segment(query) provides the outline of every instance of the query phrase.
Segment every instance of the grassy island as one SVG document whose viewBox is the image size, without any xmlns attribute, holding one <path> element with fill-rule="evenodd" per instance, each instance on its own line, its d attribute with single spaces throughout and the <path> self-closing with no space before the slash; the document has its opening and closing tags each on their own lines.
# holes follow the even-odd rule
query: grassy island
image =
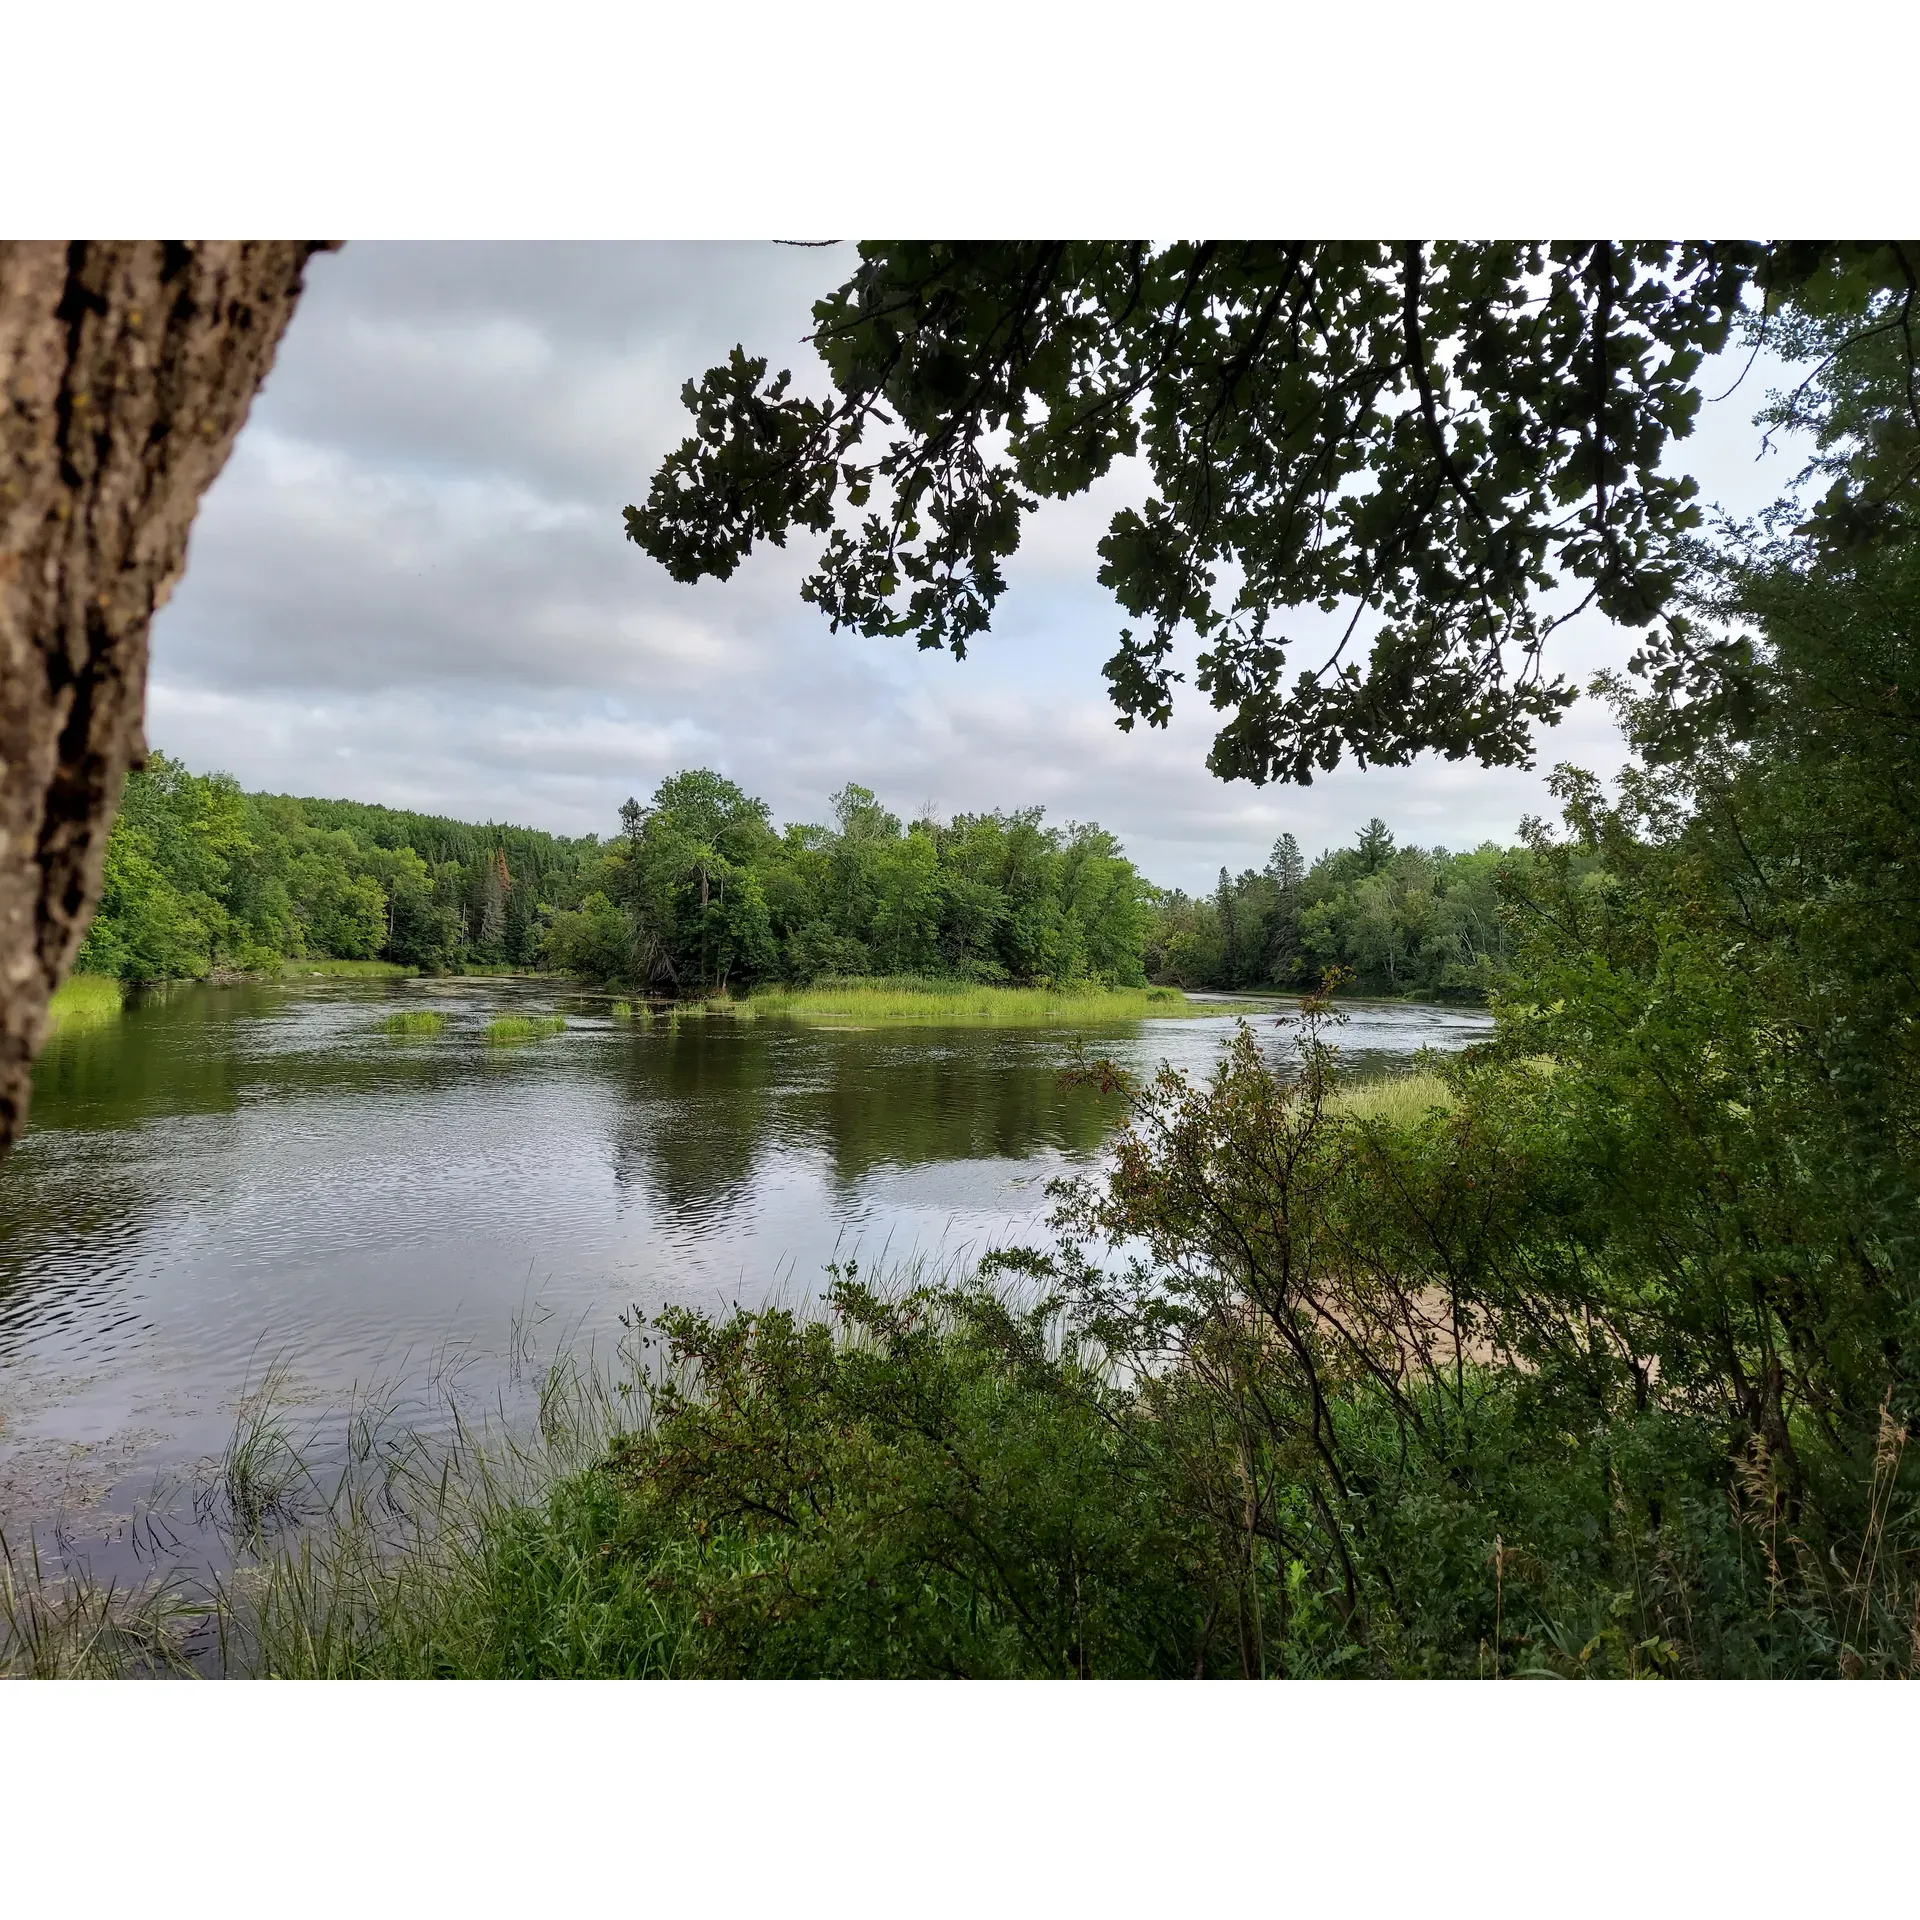
<svg viewBox="0 0 1920 1920">
<path fill-rule="evenodd" d="M 1112 988 L 1090 985 L 1066 988 L 1014 987 L 913 977 L 877 977 L 823 981 L 807 987 L 771 987 L 758 990 L 748 1003 L 757 1015 L 859 1024 L 880 1023 L 1050 1025 L 1088 1025 L 1187 1016 L 1220 1010 L 1190 1001 L 1173 987 Z"/>
<path fill-rule="evenodd" d="M 488 1042 L 497 1044 L 522 1042 L 547 1037 L 565 1030 L 566 1022 L 562 1015 L 532 1017 L 510 1016 L 493 1019 L 484 1030 Z"/>
</svg>

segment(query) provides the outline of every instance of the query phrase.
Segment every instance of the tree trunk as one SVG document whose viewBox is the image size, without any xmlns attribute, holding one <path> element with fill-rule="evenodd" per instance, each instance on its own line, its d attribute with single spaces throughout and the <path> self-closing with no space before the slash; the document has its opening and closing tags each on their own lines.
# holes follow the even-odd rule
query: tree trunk
<svg viewBox="0 0 1920 1920">
<path fill-rule="evenodd" d="M 25 1126 L 33 1059 L 44 1037 L 49 999 L 70 968 L 100 893 L 105 842 L 128 769 L 144 760 L 143 716 L 150 620 L 182 575 L 190 526 L 202 494 L 222 468 L 292 313 L 314 242 L 0 242 L 0 1155 Z"/>
</svg>

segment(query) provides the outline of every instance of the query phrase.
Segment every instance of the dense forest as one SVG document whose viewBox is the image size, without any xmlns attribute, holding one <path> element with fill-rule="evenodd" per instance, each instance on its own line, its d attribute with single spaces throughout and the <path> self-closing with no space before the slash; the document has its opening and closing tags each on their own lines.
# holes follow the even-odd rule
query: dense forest
<svg viewBox="0 0 1920 1920">
<path fill-rule="evenodd" d="M 579 898 L 581 876 L 597 851 L 593 840 L 571 841 L 529 829 L 461 822 L 365 804 L 246 793 L 227 774 L 199 775 L 157 752 L 130 778 L 107 848 L 103 901 L 79 958 L 77 970 L 141 981 L 273 968 L 285 959 L 385 959 L 435 972 L 470 965 L 532 965 L 538 960 L 552 910 Z"/>
<path fill-rule="evenodd" d="M 1398 847 L 1384 822 L 1375 817 L 1351 847 L 1328 851 L 1307 868 L 1293 834 L 1281 835 L 1265 868 L 1232 876 L 1222 867 L 1214 894 L 1195 898 L 1176 890 L 1157 897 L 1144 960 L 1151 978 L 1190 987 L 1238 989 L 1295 988 L 1315 984 L 1336 966 L 1350 974 L 1357 987 L 1368 992 L 1474 998 L 1482 996 L 1510 951 L 1498 888 L 1500 871 L 1525 867 L 1527 854 L 1489 844 L 1459 855 L 1442 848 Z"/>
<path fill-rule="evenodd" d="M 1267 863 L 1198 900 L 1149 885 L 1112 835 L 1094 825 L 1047 826 L 1039 808 L 902 822 L 866 788 L 849 784 L 833 797 L 831 824 L 772 825 L 767 806 L 715 772 L 694 769 L 663 780 L 646 806 L 629 800 L 614 837 L 567 839 L 529 829 L 469 823 L 360 803 L 244 793 L 228 775 L 201 775 L 160 753 L 131 778 L 109 848 L 104 900 L 80 967 L 134 981 L 259 969 L 302 958 L 382 959 L 435 972 L 478 966 L 541 966 L 644 992 L 703 996 L 762 984 L 878 974 L 1025 986 L 1174 984 L 1226 988 L 1290 988 L 1343 966 L 1366 991 L 1478 993 L 1507 949 L 1494 886 L 1502 851 L 1399 848 L 1381 821 L 1307 868 L 1290 834 Z"/>
<path fill-rule="evenodd" d="M 1149 888 L 1111 835 L 1094 825 L 1047 827 L 1039 809 L 902 822 L 863 787 L 849 784 L 833 797 L 833 825 L 771 826 L 767 807 L 718 774 L 698 769 L 662 781 L 648 806 L 626 803 L 620 835 L 604 850 L 579 910 L 555 915 L 547 949 L 552 965 L 656 992 L 707 994 L 774 980 L 805 982 L 829 975 L 923 975 L 990 984 L 1140 985 Z"/>
</svg>

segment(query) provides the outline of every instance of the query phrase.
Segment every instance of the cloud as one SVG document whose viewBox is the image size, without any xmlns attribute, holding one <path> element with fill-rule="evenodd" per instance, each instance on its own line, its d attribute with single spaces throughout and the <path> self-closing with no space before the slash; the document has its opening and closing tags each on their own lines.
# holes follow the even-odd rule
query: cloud
<svg viewBox="0 0 1920 1920">
<path fill-rule="evenodd" d="M 1096 544 L 1116 507 L 1145 497 L 1144 469 L 1124 462 L 1087 496 L 1046 505 L 1030 524 L 996 625 L 964 661 L 830 631 L 797 592 L 817 542 L 757 553 L 729 582 L 680 587 L 624 539 L 620 513 L 687 428 L 678 390 L 739 342 L 823 392 L 825 374 L 804 342 L 812 304 L 850 257 L 774 246 L 357 244 L 317 262 L 273 374 L 194 531 L 188 577 L 155 626 L 149 737 L 170 752 L 276 791 L 336 794 L 578 832 L 612 830 L 619 802 L 685 765 L 712 764 L 768 800 L 777 818 L 823 818 L 830 791 L 858 778 L 905 815 L 1045 804 L 1051 818 L 1099 819 L 1165 884 L 1209 886 L 1217 867 L 1259 864 L 1283 829 L 1311 850 L 1347 839 L 1377 812 L 1405 839 L 1461 845 L 1510 836 L 1522 813 L 1550 811 L 1542 775 L 1424 761 L 1408 769 L 1340 770 L 1305 790 L 1222 785 L 1203 768 L 1215 716 L 1190 693 L 1168 731 L 1117 732 L 1100 673 L 1124 618 L 1096 581 Z M 1759 479 L 1751 462 L 1757 388 L 1708 416 L 1698 444 L 1723 496 L 1748 509 L 1778 489 L 1779 460 Z M 1606 716 L 1587 702 L 1541 746 L 1543 766 L 1568 757 L 1610 771 L 1623 754 Z M 1623 653 L 1618 636 L 1588 622 L 1562 662 L 1581 675 Z"/>
</svg>

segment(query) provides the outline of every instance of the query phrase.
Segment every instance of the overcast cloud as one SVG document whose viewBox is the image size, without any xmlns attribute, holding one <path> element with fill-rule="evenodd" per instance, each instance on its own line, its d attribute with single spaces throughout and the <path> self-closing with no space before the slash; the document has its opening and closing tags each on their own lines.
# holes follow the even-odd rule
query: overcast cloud
<svg viewBox="0 0 1920 1920">
<path fill-rule="evenodd" d="M 198 769 L 231 770 L 247 787 L 368 799 L 573 833 L 612 831 L 620 801 L 688 765 L 713 765 L 768 801 L 777 820 L 825 818 L 829 793 L 853 778 L 905 815 L 1043 804 L 1054 819 L 1100 820 L 1162 884 L 1208 887 L 1219 866 L 1259 865 L 1282 830 L 1313 854 L 1381 814 L 1403 839 L 1457 846 L 1510 837 L 1524 812 L 1550 812 L 1543 769 L 1568 758 L 1610 773 L 1623 753 L 1607 717 L 1586 701 L 1543 742 L 1540 772 L 1493 771 L 1426 758 L 1408 769 L 1340 770 L 1308 789 L 1223 785 L 1204 771 L 1212 711 L 1190 693 L 1167 732 L 1118 733 L 1099 672 L 1123 617 L 1096 580 L 1095 544 L 1115 506 L 1144 488 L 1135 471 L 1034 518 L 994 629 L 966 660 L 833 633 L 796 592 L 817 542 L 758 554 L 728 582 L 679 587 L 624 538 L 620 509 L 644 496 L 657 459 L 686 433 L 679 388 L 740 342 L 819 391 L 825 379 L 805 344 L 811 300 L 842 274 L 847 254 L 761 245 L 358 245 L 316 261 L 275 369 L 195 528 L 186 580 L 155 626 L 148 736 Z M 1713 408 L 1684 456 L 1712 500 L 1750 512 L 1785 484 L 1789 455 L 1756 464 L 1759 380 Z M 1622 639 L 1598 622 L 1570 638 L 1553 664 L 1580 677 L 1625 655 Z"/>
</svg>

